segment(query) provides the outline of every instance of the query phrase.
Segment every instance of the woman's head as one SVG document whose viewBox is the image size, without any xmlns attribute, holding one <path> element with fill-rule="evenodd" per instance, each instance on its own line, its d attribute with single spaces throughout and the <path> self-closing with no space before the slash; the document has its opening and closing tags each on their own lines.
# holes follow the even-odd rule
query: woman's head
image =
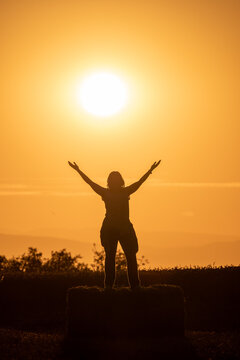
<svg viewBox="0 0 240 360">
<path fill-rule="evenodd" d="M 109 189 L 119 189 L 125 186 L 125 183 L 121 175 L 118 171 L 112 171 L 109 175 L 107 180 L 107 184 Z"/>
</svg>

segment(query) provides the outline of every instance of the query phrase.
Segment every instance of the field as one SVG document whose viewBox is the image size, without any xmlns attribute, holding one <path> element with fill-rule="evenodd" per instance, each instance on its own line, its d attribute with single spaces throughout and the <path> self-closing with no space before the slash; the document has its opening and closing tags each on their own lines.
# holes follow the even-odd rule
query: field
<svg viewBox="0 0 240 360">
<path fill-rule="evenodd" d="M 143 287 L 153 284 L 171 284 L 180 285 L 184 291 L 185 301 L 185 338 L 166 338 L 134 340 L 119 338 L 112 341 L 100 338 L 88 339 L 82 339 L 77 344 L 67 342 L 64 336 L 65 326 L 66 290 L 71 287 L 79 285 L 98 286 L 103 286 L 103 273 L 101 272 L 87 270 L 73 273 L 45 273 L 40 274 L 28 273 L 6 273 L 0 284 L 0 307 L 1 311 L 0 326 L 0 349 L 1 359 L 67 359 L 76 358 L 85 359 L 95 356 L 106 359 L 114 357 L 119 358 L 125 357 L 135 359 L 160 357 L 164 359 L 176 358 L 193 359 L 240 359 L 240 287 L 240 267 L 224 267 L 220 268 L 206 267 L 208 268 L 159 269 L 155 270 L 141 271 L 140 276 Z M 126 274 L 123 272 L 118 274 L 116 286 L 126 286 Z"/>
</svg>

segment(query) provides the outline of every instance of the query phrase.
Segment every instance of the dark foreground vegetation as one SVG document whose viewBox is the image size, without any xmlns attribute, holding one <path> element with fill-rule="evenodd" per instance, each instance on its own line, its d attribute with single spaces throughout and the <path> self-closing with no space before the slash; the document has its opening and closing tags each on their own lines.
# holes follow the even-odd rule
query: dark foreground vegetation
<svg viewBox="0 0 240 360">
<path fill-rule="evenodd" d="M 87 343 L 79 341 L 77 351 L 73 351 L 65 342 L 63 334 L 55 333 L 40 333 L 11 329 L 0 329 L 0 350 L 1 360 L 58 360 L 77 359 L 83 360 L 102 359 L 106 360 L 115 359 L 117 360 L 130 359 L 142 360 L 140 359 L 185 360 L 238 360 L 240 357 L 240 337 L 239 333 L 226 332 L 192 331 L 186 331 L 185 338 L 160 338 L 157 340 L 145 339 L 145 341 L 132 343 L 126 339 L 118 339 L 114 342 L 110 342 L 105 339 L 99 338 Z"/>
<path fill-rule="evenodd" d="M 93 264 L 89 266 L 79 262 L 80 258 L 75 258 L 64 250 L 52 253 L 52 257 L 43 261 L 37 250 L 30 248 L 27 254 L 10 262 L 12 268 L 7 266 L 9 260 L 1 256 L 0 307 L 0 359 L 61 359 L 74 358 L 75 354 L 71 354 L 72 345 L 66 344 L 64 336 L 65 332 L 66 297 L 67 289 L 81 285 L 102 287 L 104 278 L 103 267 L 103 254 L 95 249 Z M 117 339 L 107 345 L 107 339 L 95 339 L 94 343 L 86 341 L 78 344 L 80 348 L 74 349 L 83 353 L 75 358 L 82 359 L 89 358 L 87 354 L 94 350 L 94 356 L 101 358 L 100 352 L 105 359 L 112 358 L 115 352 L 126 358 L 139 359 L 144 358 L 182 358 L 179 354 L 183 351 L 185 359 L 240 359 L 240 305 L 240 266 L 194 268 L 146 269 L 146 262 L 142 259 L 140 277 L 142 285 L 163 284 L 179 285 L 183 289 L 185 301 L 185 320 L 186 336 L 184 340 L 174 339 L 158 339 L 157 343 L 150 339 L 145 339 L 144 342 L 128 343 L 127 339 Z M 116 287 L 127 286 L 126 265 L 124 257 L 118 252 Z"/>
<path fill-rule="evenodd" d="M 95 286 L 103 286 L 104 273 L 99 271 L 84 270 L 79 272 L 45 273 L 6 273 L 0 284 L 0 308 L 2 312 L 0 319 L 0 326 L 14 326 L 18 328 L 33 330 L 42 329 L 63 331 L 65 320 L 66 293 L 68 288 L 80 285 Z M 186 329 L 199 330 L 216 330 L 220 331 L 231 330 L 240 330 L 240 267 L 224 267 L 222 268 L 194 268 L 151 270 L 140 270 L 140 278 L 143 286 L 154 284 L 171 284 L 181 286 L 184 292 L 186 313 L 185 320 Z M 127 286 L 126 272 L 118 273 L 116 281 L 116 286 Z"/>
</svg>

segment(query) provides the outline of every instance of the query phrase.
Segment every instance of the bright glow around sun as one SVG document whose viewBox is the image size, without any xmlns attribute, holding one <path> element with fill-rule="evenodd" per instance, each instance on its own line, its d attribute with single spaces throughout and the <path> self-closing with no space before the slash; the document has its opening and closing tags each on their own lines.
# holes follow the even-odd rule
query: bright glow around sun
<svg viewBox="0 0 240 360">
<path fill-rule="evenodd" d="M 111 73 L 105 72 L 98 72 L 91 75 L 85 78 L 78 90 L 77 96 L 81 104 L 86 111 L 94 115 L 101 117 L 107 117 L 115 114 L 119 112 L 122 108 L 126 106 L 128 98 L 128 93 L 127 88 L 123 81 L 117 76 Z"/>
</svg>

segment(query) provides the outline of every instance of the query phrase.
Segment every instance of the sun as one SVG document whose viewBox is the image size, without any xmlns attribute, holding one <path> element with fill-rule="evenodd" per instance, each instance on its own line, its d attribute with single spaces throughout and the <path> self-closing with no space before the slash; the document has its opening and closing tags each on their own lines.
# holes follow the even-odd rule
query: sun
<svg viewBox="0 0 240 360">
<path fill-rule="evenodd" d="M 119 77 L 112 73 L 106 72 L 98 72 L 92 74 L 85 78 L 78 88 L 77 95 L 79 101 L 83 108 L 88 112 L 93 115 L 100 117 L 108 117 L 117 113 L 125 107 L 128 101 L 128 92 L 127 87 L 123 81 Z"/>
</svg>

